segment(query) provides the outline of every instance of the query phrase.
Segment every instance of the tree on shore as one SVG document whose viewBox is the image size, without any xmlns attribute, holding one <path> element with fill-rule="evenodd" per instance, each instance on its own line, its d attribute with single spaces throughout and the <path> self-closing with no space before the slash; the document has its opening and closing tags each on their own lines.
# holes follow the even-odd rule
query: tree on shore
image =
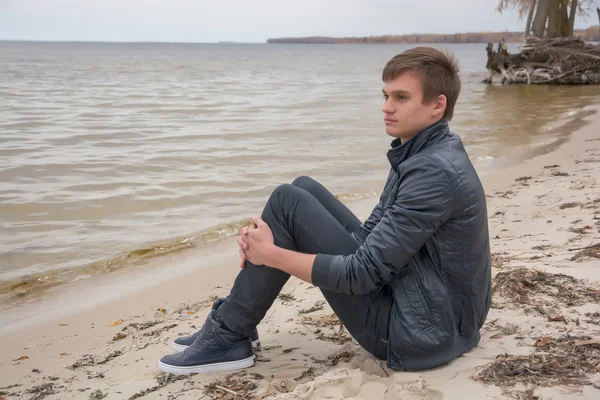
<svg viewBox="0 0 600 400">
<path fill-rule="evenodd" d="M 573 36 L 575 19 L 576 15 L 588 16 L 594 5 L 594 0 L 500 0 L 497 8 L 499 12 L 509 8 L 513 8 L 517 9 L 521 18 L 526 17 L 525 36 L 534 36 L 540 38 L 545 38 L 568 37 Z M 600 7 L 598 10 L 600 20 Z"/>
</svg>

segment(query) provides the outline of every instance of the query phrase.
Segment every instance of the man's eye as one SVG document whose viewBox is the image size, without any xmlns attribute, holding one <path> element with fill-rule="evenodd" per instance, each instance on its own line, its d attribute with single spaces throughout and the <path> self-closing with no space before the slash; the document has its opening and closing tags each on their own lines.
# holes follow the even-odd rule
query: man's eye
<svg viewBox="0 0 600 400">
<path fill-rule="evenodd" d="M 388 95 L 383 95 L 383 98 L 387 101 L 389 97 Z"/>
</svg>

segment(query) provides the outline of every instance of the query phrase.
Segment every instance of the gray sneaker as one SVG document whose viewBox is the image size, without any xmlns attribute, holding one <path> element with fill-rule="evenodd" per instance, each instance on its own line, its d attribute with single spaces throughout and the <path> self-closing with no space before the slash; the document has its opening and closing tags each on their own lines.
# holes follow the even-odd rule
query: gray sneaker
<svg viewBox="0 0 600 400">
<path fill-rule="evenodd" d="M 250 338 L 227 330 L 216 319 L 216 311 L 212 310 L 195 341 L 182 352 L 164 356 L 158 363 L 158 367 L 161 371 L 178 375 L 196 373 L 208 373 L 235 370 L 251 367 L 255 361 L 255 356 Z"/>
<path fill-rule="evenodd" d="M 194 342 L 202 330 L 202 328 L 192 335 L 176 338 L 172 343 L 172 347 L 175 351 L 179 352 L 183 351 Z M 261 344 L 258 333 L 257 329 L 255 329 L 251 337 L 252 345 L 254 349 L 260 348 Z M 211 310 L 215 310 L 222 304 L 224 300 L 223 298 L 219 298 L 214 301 Z"/>
</svg>

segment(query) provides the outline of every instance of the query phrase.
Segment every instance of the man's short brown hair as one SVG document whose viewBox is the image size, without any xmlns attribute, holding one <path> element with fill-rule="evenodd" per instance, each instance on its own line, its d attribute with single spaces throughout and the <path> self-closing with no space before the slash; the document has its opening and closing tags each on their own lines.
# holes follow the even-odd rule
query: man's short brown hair
<svg viewBox="0 0 600 400">
<path fill-rule="evenodd" d="M 420 79 L 423 90 L 423 104 L 427 104 L 437 100 L 437 97 L 442 94 L 446 96 L 447 100 L 447 105 L 443 118 L 449 121 L 453 118 L 454 108 L 461 89 L 461 82 L 458 75 L 459 71 L 458 63 L 456 59 L 451 53 L 445 52 L 429 47 L 416 47 L 397 55 L 390 60 L 383 69 L 382 78 L 384 82 L 394 79 L 404 72 L 412 72 L 417 73 Z"/>
</svg>

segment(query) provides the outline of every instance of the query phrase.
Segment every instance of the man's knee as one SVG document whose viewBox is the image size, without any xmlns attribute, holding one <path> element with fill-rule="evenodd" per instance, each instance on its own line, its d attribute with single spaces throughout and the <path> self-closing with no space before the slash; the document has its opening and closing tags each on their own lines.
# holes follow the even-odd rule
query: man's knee
<svg viewBox="0 0 600 400">
<path fill-rule="evenodd" d="M 298 194 L 299 188 L 291 184 L 281 184 L 272 192 L 269 201 L 272 202 L 276 202 L 277 204 L 281 204 L 287 199 L 292 198 Z"/>
<path fill-rule="evenodd" d="M 274 189 L 267 202 L 266 209 L 271 216 L 274 216 L 286 214 L 289 210 L 293 209 L 300 198 L 306 192 L 300 188 L 289 184 L 283 184 Z M 263 219 L 266 217 L 263 213 Z"/>
<path fill-rule="evenodd" d="M 299 187 L 306 190 L 310 191 L 309 189 L 318 183 L 312 178 L 308 176 L 301 176 L 297 178 L 292 182 L 293 187 L 294 186 Z"/>
</svg>

